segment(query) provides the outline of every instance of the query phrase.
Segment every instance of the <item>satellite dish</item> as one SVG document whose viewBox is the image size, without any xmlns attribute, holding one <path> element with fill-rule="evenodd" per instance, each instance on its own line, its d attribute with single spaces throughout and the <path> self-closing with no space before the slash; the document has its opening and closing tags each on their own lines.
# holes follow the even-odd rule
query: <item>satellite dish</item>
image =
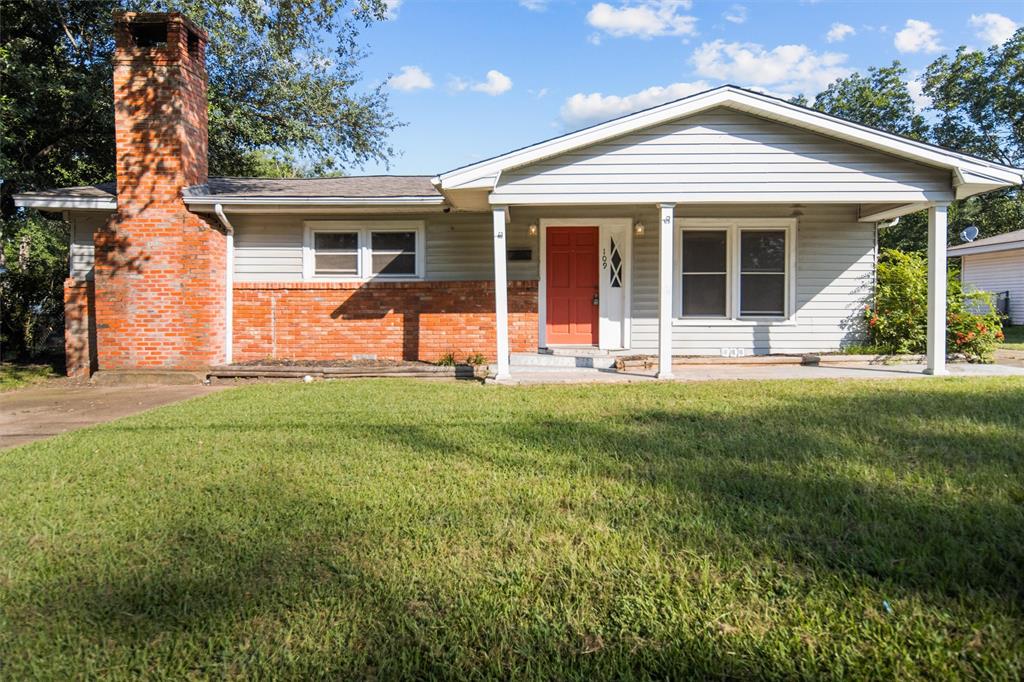
<svg viewBox="0 0 1024 682">
<path fill-rule="evenodd" d="M 965 242 L 972 242 L 978 237 L 979 231 L 978 227 L 972 225 L 965 228 L 960 234 L 960 238 Z"/>
</svg>

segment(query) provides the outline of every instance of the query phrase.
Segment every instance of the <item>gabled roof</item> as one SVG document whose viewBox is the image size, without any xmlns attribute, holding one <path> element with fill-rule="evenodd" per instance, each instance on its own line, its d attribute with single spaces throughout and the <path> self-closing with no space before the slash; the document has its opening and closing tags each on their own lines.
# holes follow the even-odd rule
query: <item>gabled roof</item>
<svg viewBox="0 0 1024 682">
<path fill-rule="evenodd" d="M 958 245 L 947 249 L 947 255 L 952 257 L 972 254 L 1024 249 L 1024 230 L 1018 230 Z"/>
<path fill-rule="evenodd" d="M 502 172 L 506 171 L 716 107 L 726 107 L 800 128 L 839 140 L 866 147 L 929 166 L 952 170 L 958 198 L 1023 183 L 1024 171 L 851 122 L 779 99 L 731 85 L 727 85 L 644 110 L 440 174 L 432 180 L 442 191 L 493 188 Z"/>
</svg>

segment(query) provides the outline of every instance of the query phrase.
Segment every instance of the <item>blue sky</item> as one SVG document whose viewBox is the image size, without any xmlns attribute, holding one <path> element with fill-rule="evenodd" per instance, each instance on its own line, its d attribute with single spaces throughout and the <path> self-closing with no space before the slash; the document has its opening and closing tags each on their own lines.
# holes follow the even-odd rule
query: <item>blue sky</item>
<svg viewBox="0 0 1024 682">
<path fill-rule="evenodd" d="M 366 83 L 388 82 L 393 110 L 406 125 L 390 139 L 398 154 L 389 167 L 374 164 L 354 172 L 411 174 L 440 172 L 632 111 L 728 82 L 787 97 L 801 92 L 811 97 L 837 77 L 898 59 L 916 75 L 937 56 L 962 44 L 980 50 L 1003 40 L 1024 21 L 1024 3 L 1019 1 L 885 2 L 816 0 L 723 2 L 700 0 L 389 0 L 393 17 L 362 34 L 371 52 L 363 66 Z"/>
</svg>

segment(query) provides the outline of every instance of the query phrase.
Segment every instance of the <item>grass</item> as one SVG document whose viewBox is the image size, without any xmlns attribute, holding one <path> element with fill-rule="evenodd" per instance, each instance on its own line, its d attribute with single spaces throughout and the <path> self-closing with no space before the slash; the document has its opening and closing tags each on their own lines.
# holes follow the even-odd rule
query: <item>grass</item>
<svg viewBox="0 0 1024 682">
<path fill-rule="evenodd" d="M 259 385 L 225 392 L 0 453 L 0 677 L 453 678 L 955 678 L 1020 679 L 1024 671 L 1024 380 L 994 378 L 888 382 L 761 382 L 517 388 L 391 380 Z"/>
<path fill-rule="evenodd" d="M 28 364 L 0 362 L 0 392 L 19 388 L 41 382 L 56 376 L 51 366 L 42 364 Z"/>
<path fill-rule="evenodd" d="M 1005 340 L 1000 346 L 1001 348 L 1017 350 L 1024 350 L 1024 325 L 1018 325 L 1016 326 L 1007 326 L 1003 328 Z"/>
</svg>

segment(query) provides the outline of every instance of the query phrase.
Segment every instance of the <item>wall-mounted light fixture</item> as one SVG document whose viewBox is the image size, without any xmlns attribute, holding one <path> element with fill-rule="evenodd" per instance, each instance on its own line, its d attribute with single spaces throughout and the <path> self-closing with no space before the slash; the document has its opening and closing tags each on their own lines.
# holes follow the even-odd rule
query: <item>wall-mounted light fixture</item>
<svg viewBox="0 0 1024 682">
<path fill-rule="evenodd" d="M 535 224 L 530 224 L 528 227 L 528 235 L 531 237 L 536 237 L 538 234 L 538 226 Z"/>
<path fill-rule="evenodd" d="M 643 223 L 638 221 L 634 225 L 634 234 L 636 238 L 643 238 L 645 233 L 645 227 Z"/>
</svg>

